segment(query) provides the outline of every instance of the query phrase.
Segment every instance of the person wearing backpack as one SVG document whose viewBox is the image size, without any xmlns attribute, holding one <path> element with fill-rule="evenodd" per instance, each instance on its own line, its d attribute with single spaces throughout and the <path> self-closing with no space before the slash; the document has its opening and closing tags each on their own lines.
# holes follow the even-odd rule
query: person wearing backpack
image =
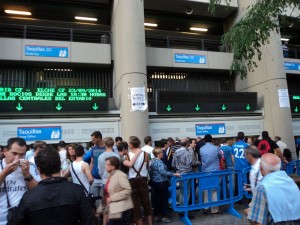
<svg viewBox="0 0 300 225">
<path fill-rule="evenodd" d="M 269 136 L 268 131 L 263 131 L 262 134 L 262 140 L 260 140 L 257 147 L 260 152 L 260 154 L 261 156 L 265 154 L 266 153 L 272 153 L 276 155 L 283 160 L 283 155 L 279 147 Z"/>
</svg>

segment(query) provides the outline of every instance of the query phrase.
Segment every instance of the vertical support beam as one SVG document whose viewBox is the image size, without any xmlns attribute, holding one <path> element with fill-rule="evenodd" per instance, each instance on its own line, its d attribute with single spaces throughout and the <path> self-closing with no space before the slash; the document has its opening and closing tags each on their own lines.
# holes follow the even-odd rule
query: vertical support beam
<svg viewBox="0 0 300 225">
<path fill-rule="evenodd" d="M 120 110 L 121 124 L 121 135 L 126 141 L 131 135 L 138 136 L 142 141 L 149 133 L 149 128 L 148 107 L 143 111 L 135 111 L 132 105 L 131 92 L 131 88 L 144 88 L 144 95 L 147 99 L 147 85 L 146 62 L 145 32 L 144 29 L 144 4 L 143 0 L 132 0 L 128 1 L 118 0 L 114 0 L 112 16 L 112 35 L 113 39 L 112 44 L 112 54 L 114 62 L 114 98 L 117 106 Z M 146 99 L 146 104 L 148 104 Z"/>
</svg>

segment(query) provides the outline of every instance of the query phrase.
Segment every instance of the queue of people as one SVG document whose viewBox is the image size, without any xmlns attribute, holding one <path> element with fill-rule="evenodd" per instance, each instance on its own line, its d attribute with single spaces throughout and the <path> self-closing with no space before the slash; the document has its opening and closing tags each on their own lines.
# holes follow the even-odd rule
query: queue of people
<svg viewBox="0 0 300 225">
<path fill-rule="evenodd" d="M 225 169 L 242 170 L 247 167 L 251 166 L 249 187 L 246 183 L 244 188 L 254 194 L 253 200 L 247 213 L 251 224 L 270 224 L 291 219 L 290 224 L 298 224 L 300 217 L 296 215 L 290 218 L 282 215 L 274 214 L 274 209 L 266 204 L 263 209 L 269 214 L 263 215 L 264 219 L 256 219 L 258 197 L 285 206 L 284 200 L 268 200 L 268 192 L 275 183 L 273 178 L 264 179 L 267 175 L 276 171 L 276 179 L 282 176 L 285 182 L 292 182 L 283 173 L 277 173 L 279 160 L 280 168 L 292 158 L 289 149 L 281 143 L 275 144 L 282 139 L 277 135 L 274 142 L 269 136 L 267 131 L 262 131 L 262 140 L 256 140 L 250 137 L 245 138 L 244 132 L 238 132 L 235 142 L 233 138 L 221 139 L 222 144 L 208 134 L 203 138 L 162 139 L 159 147 L 152 148 L 152 140 L 150 136 L 145 137 L 145 145 L 142 149 L 140 139 L 134 135 L 130 137 L 128 143 L 123 141 L 121 137 L 116 137 L 115 142 L 110 136 L 103 139 L 100 131 L 95 131 L 91 135 L 93 145 L 87 152 L 82 145 L 66 144 L 61 140 L 56 149 L 42 141 L 36 141 L 33 145 L 31 150 L 27 151 L 26 142 L 21 138 L 12 138 L 8 140 L 7 145 L 3 150 L 0 172 L 0 225 L 17 224 L 96 224 L 95 217 L 102 217 L 103 225 L 128 224 L 133 223 L 139 225 L 143 224 L 142 206 L 147 225 L 158 222 L 169 223 L 173 221 L 168 214 L 168 189 L 170 178 L 174 176 L 179 177 L 189 173 L 198 172 L 210 172 Z M 296 201 L 287 197 L 290 205 L 298 207 L 300 199 Z M 222 213 L 218 207 L 212 207 L 209 213 L 214 214 Z M 91 203 L 91 195 L 98 197 L 94 209 Z M 183 201 L 183 188 L 179 183 L 180 189 L 179 203 Z M 290 190 L 297 196 L 299 192 L 294 187 Z M 218 200 L 213 190 L 212 202 Z M 204 201 L 208 201 L 207 196 L 204 192 Z M 204 209 L 203 213 L 207 214 L 210 209 Z M 149 194 L 149 185 L 151 189 L 151 198 Z M 271 166 L 276 162 L 276 168 Z M 232 185 L 235 186 L 235 178 Z M 281 146 L 285 147 L 282 151 Z"/>
</svg>

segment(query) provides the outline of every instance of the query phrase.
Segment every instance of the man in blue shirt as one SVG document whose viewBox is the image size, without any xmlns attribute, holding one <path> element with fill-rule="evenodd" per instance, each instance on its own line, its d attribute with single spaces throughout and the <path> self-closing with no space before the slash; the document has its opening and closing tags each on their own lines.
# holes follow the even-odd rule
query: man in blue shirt
<svg viewBox="0 0 300 225">
<path fill-rule="evenodd" d="M 220 152 L 218 147 L 212 144 L 212 137 L 210 134 L 206 134 L 204 138 L 205 144 L 205 145 L 200 148 L 199 153 L 201 158 L 202 166 L 202 172 L 209 172 L 216 171 L 220 170 L 219 161 L 221 158 Z M 212 197 L 211 201 L 217 201 L 217 192 L 216 190 L 212 190 L 211 198 Z M 217 206 L 213 206 L 215 207 L 211 207 L 211 214 L 215 214 L 219 213 L 219 207 Z M 206 190 L 204 193 L 204 202 L 208 202 L 208 193 Z M 204 211 L 205 215 L 208 211 L 208 208 L 205 208 Z"/>
<path fill-rule="evenodd" d="M 248 167 L 250 167 L 250 164 L 245 157 L 245 155 L 244 150 L 249 146 L 244 140 L 245 136 L 243 132 L 238 132 L 237 139 L 239 140 L 234 144 L 232 146 L 232 153 L 231 153 L 234 157 L 234 169 L 243 171 L 242 170 Z"/>
<path fill-rule="evenodd" d="M 93 178 L 94 176 L 94 181 L 91 187 L 91 191 L 95 197 L 100 195 L 101 186 L 102 188 L 101 178 L 99 174 L 98 165 L 98 159 L 99 157 L 105 150 L 106 149 L 104 144 L 102 140 L 102 135 L 100 131 L 96 131 L 91 134 L 92 142 L 93 142 L 95 146 L 92 148 L 91 153 L 91 159 L 90 168 Z"/>
<path fill-rule="evenodd" d="M 225 160 L 225 169 L 232 169 L 234 168 L 233 163 L 233 157 L 231 153 L 232 153 L 232 147 L 228 145 L 228 140 L 226 138 L 222 138 L 222 145 L 219 149 L 223 151 L 223 153 Z"/>
</svg>

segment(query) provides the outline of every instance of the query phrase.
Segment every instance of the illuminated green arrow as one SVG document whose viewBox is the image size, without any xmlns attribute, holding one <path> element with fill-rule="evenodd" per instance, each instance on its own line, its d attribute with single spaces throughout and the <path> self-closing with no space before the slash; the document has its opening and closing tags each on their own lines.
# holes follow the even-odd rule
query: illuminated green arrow
<svg viewBox="0 0 300 225">
<path fill-rule="evenodd" d="M 17 110 L 20 111 L 23 109 L 23 108 L 19 102 L 18 105 L 16 107 Z"/>
<path fill-rule="evenodd" d="M 169 103 L 166 108 L 166 109 L 169 113 L 172 109 L 171 105 Z"/>
<path fill-rule="evenodd" d="M 249 104 L 247 104 L 246 109 L 247 110 L 249 111 L 251 108 Z"/>
<path fill-rule="evenodd" d="M 99 108 L 97 104 L 95 102 L 92 108 L 95 110 L 97 110 Z"/>
<path fill-rule="evenodd" d="M 297 105 L 294 111 L 297 113 L 299 111 Z"/>
<path fill-rule="evenodd" d="M 56 107 L 56 108 L 59 112 L 62 108 L 62 107 L 59 102 Z"/>
<path fill-rule="evenodd" d="M 196 103 L 195 110 L 198 111 L 200 110 L 200 106 L 197 104 Z"/>
<path fill-rule="evenodd" d="M 225 104 L 223 104 L 221 109 L 222 109 L 224 112 L 227 108 Z"/>
</svg>

